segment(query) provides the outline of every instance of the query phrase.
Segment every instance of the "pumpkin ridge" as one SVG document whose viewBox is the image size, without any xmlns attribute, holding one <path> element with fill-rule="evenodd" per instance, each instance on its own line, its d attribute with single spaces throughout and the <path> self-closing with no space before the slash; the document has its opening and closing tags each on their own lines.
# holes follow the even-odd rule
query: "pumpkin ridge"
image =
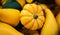
<svg viewBox="0 0 60 35">
<path fill-rule="evenodd" d="M 28 22 L 31 22 L 32 18 L 31 20 L 23 24 L 26 25 L 27 25 Z"/>
<path fill-rule="evenodd" d="M 35 11 L 33 5 L 29 5 L 33 8 L 34 13 L 35 15 Z"/>
<path fill-rule="evenodd" d="M 38 5 L 38 12 L 37 10 L 38 14 L 42 11 L 42 8 Z M 39 11 L 40 9 L 41 8 L 41 11 Z M 39 7 L 40 7 L 40 8 L 39 9 Z"/>
<path fill-rule="evenodd" d="M 34 19 L 32 19 L 33 22 L 31 27 L 28 29 L 31 29 L 33 25 L 34 21 Z M 29 23 L 30 23 L 30 22 L 29 21 Z"/>
<path fill-rule="evenodd" d="M 39 27 L 38 29 L 41 29 L 43 27 L 44 23 L 39 23 L 40 20 L 39 19 L 37 20 Z"/>
<path fill-rule="evenodd" d="M 37 19 L 38 29 L 40 27 Z"/>
<path fill-rule="evenodd" d="M 34 22 L 32 27 L 31 30 L 35 30 L 39 27 L 34 28 L 36 29 L 32 28 L 34 27 L 34 24 L 35 22 Z M 36 21 L 36 19 L 34 20 Z M 36 23 L 36 24 L 37 24 L 38 23 Z"/>
<path fill-rule="evenodd" d="M 41 18 L 37 18 L 42 22 L 44 22 Z"/>
<path fill-rule="evenodd" d="M 27 9 L 23 9 L 25 10 L 32 14 L 33 16 L 33 12 L 29 12 L 31 11 Z"/>
</svg>

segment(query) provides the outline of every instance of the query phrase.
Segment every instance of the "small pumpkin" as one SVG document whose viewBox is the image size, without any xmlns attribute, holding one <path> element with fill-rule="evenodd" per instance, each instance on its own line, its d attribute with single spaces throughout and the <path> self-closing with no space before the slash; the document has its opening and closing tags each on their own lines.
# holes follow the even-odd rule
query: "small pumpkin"
<svg viewBox="0 0 60 35">
<path fill-rule="evenodd" d="M 37 5 L 33 3 L 34 4 L 26 4 L 21 12 L 21 18 L 20 18 L 22 25 L 24 25 L 25 28 L 32 30 L 36 30 L 42 28 L 43 25 L 45 21 L 44 11 L 43 13 L 41 6 L 40 8 L 40 5 Z"/>
<path fill-rule="evenodd" d="M 0 9 L 0 21 L 8 24 L 15 27 L 16 26 L 18 25 L 20 17 L 20 11 L 19 11 L 15 9 Z"/>
<path fill-rule="evenodd" d="M 4 3 L 3 8 L 11 8 L 15 9 L 22 10 L 22 6 L 15 0 L 7 0 L 5 4 Z"/>
</svg>

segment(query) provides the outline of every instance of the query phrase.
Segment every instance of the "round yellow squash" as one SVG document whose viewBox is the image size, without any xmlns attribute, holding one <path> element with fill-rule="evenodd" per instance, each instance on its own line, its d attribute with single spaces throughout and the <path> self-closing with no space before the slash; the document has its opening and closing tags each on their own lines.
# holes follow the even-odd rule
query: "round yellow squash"
<svg viewBox="0 0 60 35">
<path fill-rule="evenodd" d="M 37 5 L 33 3 L 34 4 L 26 4 L 21 12 L 21 18 L 20 18 L 22 25 L 24 25 L 25 28 L 32 30 L 36 30 L 42 28 L 43 25 L 45 21 L 44 13 L 41 8 L 40 5 Z"/>
<path fill-rule="evenodd" d="M 0 21 L 11 25 L 13 26 L 17 26 L 19 22 L 20 16 L 20 11 L 19 11 L 15 9 L 0 9 Z"/>
</svg>

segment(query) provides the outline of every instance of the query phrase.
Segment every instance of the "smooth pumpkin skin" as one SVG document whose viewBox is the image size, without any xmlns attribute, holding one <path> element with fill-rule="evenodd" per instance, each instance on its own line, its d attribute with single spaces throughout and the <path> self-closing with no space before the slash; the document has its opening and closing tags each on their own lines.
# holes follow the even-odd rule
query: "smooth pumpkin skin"
<svg viewBox="0 0 60 35">
<path fill-rule="evenodd" d="M 26 1 L 24 0 L 15 0 L 23 7 L 25 5 Z"/>
<path fill-rule="evenodd" d="M 24 35 L 20 32 L 19 32 L 11 26 L 5 23 L 0 22 L 0 35 Z"/>
<path fill-rule="evenodd" d="M 21 17 L 20 20 L 21 20 L 22 25 L 24 25 L 24 27 L 26 27 L 27 29 L 30 29 L 30 30 L 36 30 L 42 28 L 43 25 L 45 21 L 45 17 L 44 17 L 44 14 L 41 8 L 40 5 L 37 5 L 33 3 L 33 4 L 26 4 L 21 12 Z M 34 17 L 37 17 L 37 19 L 34 18 Z M 38 15 L 36 16 L 36 15 Z M 37 17 L 38 16 L 38 17 Z"/>
<path fill-rule="evenodd" d="M 56 20 L 58 24 L 59 28 L 60 31 L 60 12 L 59 12 L 56 17 Z"/>
<path fill-rule="evenodd" d="M 0 9 L 0 21 L 4 22 L 11 25 L 15 27 L 16 26 L 18 25 L 20 17 L 20 11 L 19 11 L 15 9 Z"/>
</svg>

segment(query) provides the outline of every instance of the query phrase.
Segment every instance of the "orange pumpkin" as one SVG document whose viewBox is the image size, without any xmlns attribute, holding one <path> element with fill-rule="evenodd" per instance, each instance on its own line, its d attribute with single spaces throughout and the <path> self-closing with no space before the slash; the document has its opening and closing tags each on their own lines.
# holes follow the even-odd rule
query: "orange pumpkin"
<svg viewBox="0 0 60 35">
<path fill-rule="evenodd" d="M 25 28 L 32 30 L 36 30 L 42 28 L 43 25 L 45 21 L 44 13 L 41 8 L 40 5 L 37 5 L 33 3 L 34 4 L 26 4 L 21 12 L 21 20 L 20 18 L 22 25 L 24 25 Z"/>
</svg>

